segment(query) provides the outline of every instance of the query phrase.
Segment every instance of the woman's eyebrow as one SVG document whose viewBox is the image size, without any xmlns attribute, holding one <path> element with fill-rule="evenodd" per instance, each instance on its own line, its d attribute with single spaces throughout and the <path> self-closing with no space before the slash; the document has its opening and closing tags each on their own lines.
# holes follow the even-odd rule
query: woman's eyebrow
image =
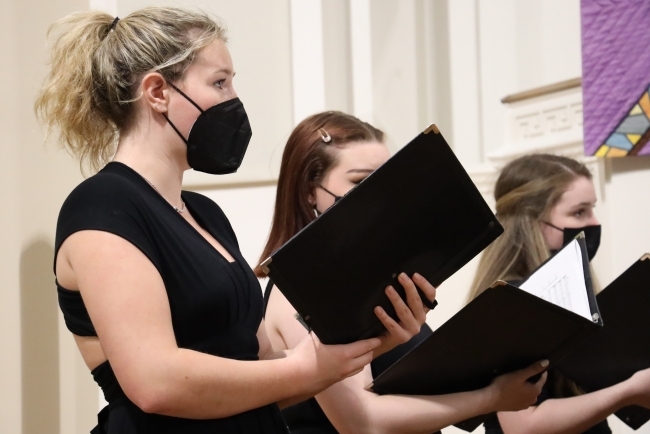
<svg viewBox="0 0 650 434">
<path fill-rule="evenodd" d="M 351 169 L 346 172 L 347 173 L 371 173 L 375 170 L 373 169 Z"/>
<path fill-rule="evenodd" d="M 232 75 L 234 77 L 236 74 L 237 73 L 229 68 L 220 68 L 215 70 L 214 69 L 214 74 L 225 73 L 228 75 Z"/>
<path fill-rule="evenodd" d="M 592 206 L 596 204 L 596 201 L 592 202 L 588 201 L 584 201 L 571 207 L 573 209 L 585 206 Z"/>
</svg>

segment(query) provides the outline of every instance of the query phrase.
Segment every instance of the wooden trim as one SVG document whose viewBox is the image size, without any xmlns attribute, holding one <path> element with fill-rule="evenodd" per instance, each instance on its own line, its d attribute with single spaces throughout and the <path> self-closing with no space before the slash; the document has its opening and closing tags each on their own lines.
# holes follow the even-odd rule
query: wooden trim
<svg viewBox="0 0 650 434">
<path fill-rule="evenodd" d="M 194 191 L 219 190 L 229 189 L 246 188 L 252 187 L 277 186 L 277 180 L 264 180 L 262 181 L 256 181 L 240 182 L 226 183 L 204 184 L 193 184 L 183 185 L 183 189 Z"/>
<path fill-rule="evenodd" d="M 507 96 L 500 101 L 504 104 L 508 104 L 538 97 L 562 91 L 582 86 L 582 81 L 581 77 L 572 79 L 540 87 L 517 93 Z"/>
</svg>

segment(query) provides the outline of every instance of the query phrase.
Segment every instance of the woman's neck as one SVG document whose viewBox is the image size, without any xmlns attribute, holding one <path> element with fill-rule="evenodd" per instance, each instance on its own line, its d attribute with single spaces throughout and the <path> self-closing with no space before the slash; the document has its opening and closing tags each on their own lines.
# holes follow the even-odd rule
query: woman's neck
<svg viewBox="0 0 650 434">
<path fill-rule="evenodd" d="M 182 208 L 181 193 L 183 174 L 187 167 L 185 153 L 174 144 L 165 145 L 169 140 L 161 137 L 157 141 L 155 137 L 149 137 L 145 140 L 138 134 L 130 134 L 125 137 L 121 138 L 113 161 L 121 162 L 134 170 L 146 180 L 172 205 L 178 208 Z"/>
</svg>

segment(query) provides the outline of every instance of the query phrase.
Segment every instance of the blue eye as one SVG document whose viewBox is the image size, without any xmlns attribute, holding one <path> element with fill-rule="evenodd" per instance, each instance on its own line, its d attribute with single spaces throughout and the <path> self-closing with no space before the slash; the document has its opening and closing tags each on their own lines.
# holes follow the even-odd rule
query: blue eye
<svg viewBox="0 0 650 434">
<path fill-rule="evenodd" d="M 217 88 L 222 89 L 223 87 L 223 85 L 226 80 L 224 79 L 223 79 L 215 82 L 214 84 Z"/>
</svg>

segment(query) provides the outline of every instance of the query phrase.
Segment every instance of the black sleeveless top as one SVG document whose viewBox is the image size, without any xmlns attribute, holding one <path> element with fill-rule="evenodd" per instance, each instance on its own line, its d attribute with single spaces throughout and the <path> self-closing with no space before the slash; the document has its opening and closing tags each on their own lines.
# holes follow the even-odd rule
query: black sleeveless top
<svg viewBox="0 0 650 434">
<path fill-rule="evenodd" d="M 257 360 L 259 347 L 256 334 L 261 322 L 263 311 L 263 299 L 258 281 L 241 255 L 234 232 L 222 210 L 211 200 L 199 194 L 183 191 L 182 198 L 195 220 L 227 249 L 236 262 L 230 263 L 153 189 L 144 178 L 124 164 L 112 162 L 94 176 L 84 181 L 68 196 L 60 212 L 56 232 L 55 255 L 67 237 L 78 231 L 95 230 L 110 232 L 132 243 L 154 264 L 163 279 L 170 305 L 173 329 L 178 346 L 216 356 L 240 360 Z M 221 419 L 195 420 L 144 413 L 126 397 L 107 361 L 91 371 L 110 405 L 100 413 L 100 423 L 92 433 L 129 434 L 154 433 L 160 434 L 245 433 L 286 433 L 287 429 L 278 407 L 274 404 Z M 57 284 L 59 302 L 67 327 L 72 333 L 82 336 L 97 336 L 79 292 L 66 289 Z"/>
<path fill-rule="evenodd" d="M 312 398 L 282 409 L 282 413 L 291 433 L 292 434 L 337 434 L 338 432 L 329 420 L 315 398 Z M 390 351 L 383 354 L 375 359 L 371 363 L 371 369 L 373 378 L 375 378 L 430 335 L 433 333 L 430 327 L 425 323 L 422 327 L 420 332 L 409 341 L 396 347 Z M 264 310 L 266 310 L 273 286 L 273 282 L 269 280 L 264 296 Z"/>
</svg>

